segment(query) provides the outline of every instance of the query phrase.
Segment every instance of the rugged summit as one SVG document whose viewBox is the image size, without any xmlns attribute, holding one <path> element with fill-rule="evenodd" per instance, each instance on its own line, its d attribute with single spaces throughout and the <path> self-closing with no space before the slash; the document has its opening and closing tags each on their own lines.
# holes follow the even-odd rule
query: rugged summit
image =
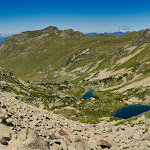
<svg viewBox="0 0 150 150">
<path fill-rule="evenodd" d="M 59 35 L 64 38 L 68 38 L 69 40 L 69 38 L 82 37 L 85 35 L 83 34 L 82 33 L 78 31 L 74 32 L 72 29 L 68 29 L 68 30 L 61 31 L 63 32 Z"/>
<path fill-rule="evenodd" d="M 9 36 L 5 42 L 8 44 L 24 42 L 28 42 L 28 41 L 33 39 L 34 38 L 41 38 L 46 37 L 50 35 L 52 36 L 53 35 L 57 35 L 59 32 L 61 37 L 63 34 L 69 37 L 81 36 L 85 36 L 83 34 L 78 31 L 75 32 L 71 29 L 62 31 L 57 28 L 58 27 L 53 26 L 49 26 L 49 27 L 39 30 L 31 31 L 27 31 L 14 35 L 13 34 L 10 38 Z"/>
</svg>

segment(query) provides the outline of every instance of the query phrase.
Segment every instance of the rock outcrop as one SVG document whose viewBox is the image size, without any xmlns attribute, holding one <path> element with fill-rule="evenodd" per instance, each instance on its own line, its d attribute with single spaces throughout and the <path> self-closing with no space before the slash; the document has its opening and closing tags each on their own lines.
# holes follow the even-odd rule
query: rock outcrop
<svg viewBox="0 0 150 150">
<path fill-rule="evenodd" d="M 130 45 L 137 45 L 145 40 L 147 40 L 147 42 L 150 42 L 150 29 L 147 29 L 144 31 L 137 37 L 130 42 Z"/>
</svg>

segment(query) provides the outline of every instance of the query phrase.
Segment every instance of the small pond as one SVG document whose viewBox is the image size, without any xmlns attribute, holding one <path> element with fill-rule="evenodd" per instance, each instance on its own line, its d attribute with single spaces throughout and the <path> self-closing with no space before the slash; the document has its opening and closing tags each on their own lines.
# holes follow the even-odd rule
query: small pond
<svg viewBox="0 0 150 150">
<path fill-rule="evenodd" d="M 91 90 L 87 92 L 81 97 L 84 99 L 89 99 L 94 96 L 93 95 L 94 90 Z"/>
<path fill-rule="evenodd" d="M 124 119 L 130 118 L 134 116 L 136 116 L 142 113 L 150 110 L 150 106 L 142 105 L 128 105 L 130 106 L 123 107 L 118 110 L 118 111 L 111 115 L 111 116 Z"/>
</svg>

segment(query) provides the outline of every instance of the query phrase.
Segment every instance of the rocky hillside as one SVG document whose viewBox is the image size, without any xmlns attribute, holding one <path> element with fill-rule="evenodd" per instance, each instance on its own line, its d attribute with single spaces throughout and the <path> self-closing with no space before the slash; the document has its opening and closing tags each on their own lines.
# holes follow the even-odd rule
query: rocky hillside
<svg viewBox="0 0 150 150">
<path fill-rule="evenodd" d="M 120 120 L 118 121 L 112 121 L 110 122 L 109 118 L 103 118 L 99 124 L 84 124 L 79 122 L 75 122 L 67 119 L 61 116 L 56 115 L 49 111 L 34 107 L 29 104 L 24 103 L 15 98 L 15 94 L 4 92 L 0 94 L 0 129 L 0 149 L 13 150 L 31 150 L 35 149 L 44 150 L 56 150 L 54 149 L 63 150 L 86 150 L 107 149 L 118 150 L 127 149 L 148 150 L 150 147 L 150 119 L 147 113 L 142 114 L 142 115 L 135 119 L 126 120 L 125 122 Z"/>
<path fill-rule="evenodd" d="M 20 80 L 19 80 L 14 76 L 13 72 L 11 72 L 3 68 L 0 68 L 0 91 L 5 92 L 13 92 L 17 94 L 18 92 L 18 94 L 21 93 L 26 93 L 25 89 L 24 88 L 24 84 L 23 84 L 24 82 Z"/>
</svg>

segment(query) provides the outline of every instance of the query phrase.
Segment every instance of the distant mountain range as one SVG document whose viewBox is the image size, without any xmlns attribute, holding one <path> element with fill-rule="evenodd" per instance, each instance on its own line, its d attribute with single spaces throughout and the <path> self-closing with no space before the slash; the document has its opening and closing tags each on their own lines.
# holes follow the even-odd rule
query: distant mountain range
<svg viewBox="0 0 150 150">
<path fill-rule="evenodd" d="M 84 35 L 88 37 L 93 36 L 101 36 L 105 35 L 110 36 L 120 37 L 129 33 L 131 32 L 129 31 L 125 32 L 111 32 L 113 33 L 106 32 L 98 34 L 98 33 L 93 32 L 84 34 Z M 141 32 L 145 30 L 140 30 Z"/>
<path fill-rule="evenodd" d="M 129 33 L 131 32 L 128 31 L 126 32 L 117 32 L 107 33 L 109 32 L 100 33 L 100 34 L 92 32 L 93 33 L 89 33 L 83 34 L 88 37 L 93 36 L 99 36 L 106 35 L 111 36 L 120 37 Z"/>
<path fill-rule="evenodd" d="M 6 33 L 0 33 L 0 38 L 6 38 L 14 34 Z"/>
<path fill-rule="evenodd" d="M 96 35 L 98 33 L 90 32 L 92 33 L 89 33 L 83 34 L 88 37 Z"/>
<path fill-rule="evenodd" d="M 131 32 L 128 31 L 126 32 L 115 32 L 111 33 L 105 32 L 104 35 L 109 35 L 117 37 L 120 37 L 129 33 Z"/>
</svg>

